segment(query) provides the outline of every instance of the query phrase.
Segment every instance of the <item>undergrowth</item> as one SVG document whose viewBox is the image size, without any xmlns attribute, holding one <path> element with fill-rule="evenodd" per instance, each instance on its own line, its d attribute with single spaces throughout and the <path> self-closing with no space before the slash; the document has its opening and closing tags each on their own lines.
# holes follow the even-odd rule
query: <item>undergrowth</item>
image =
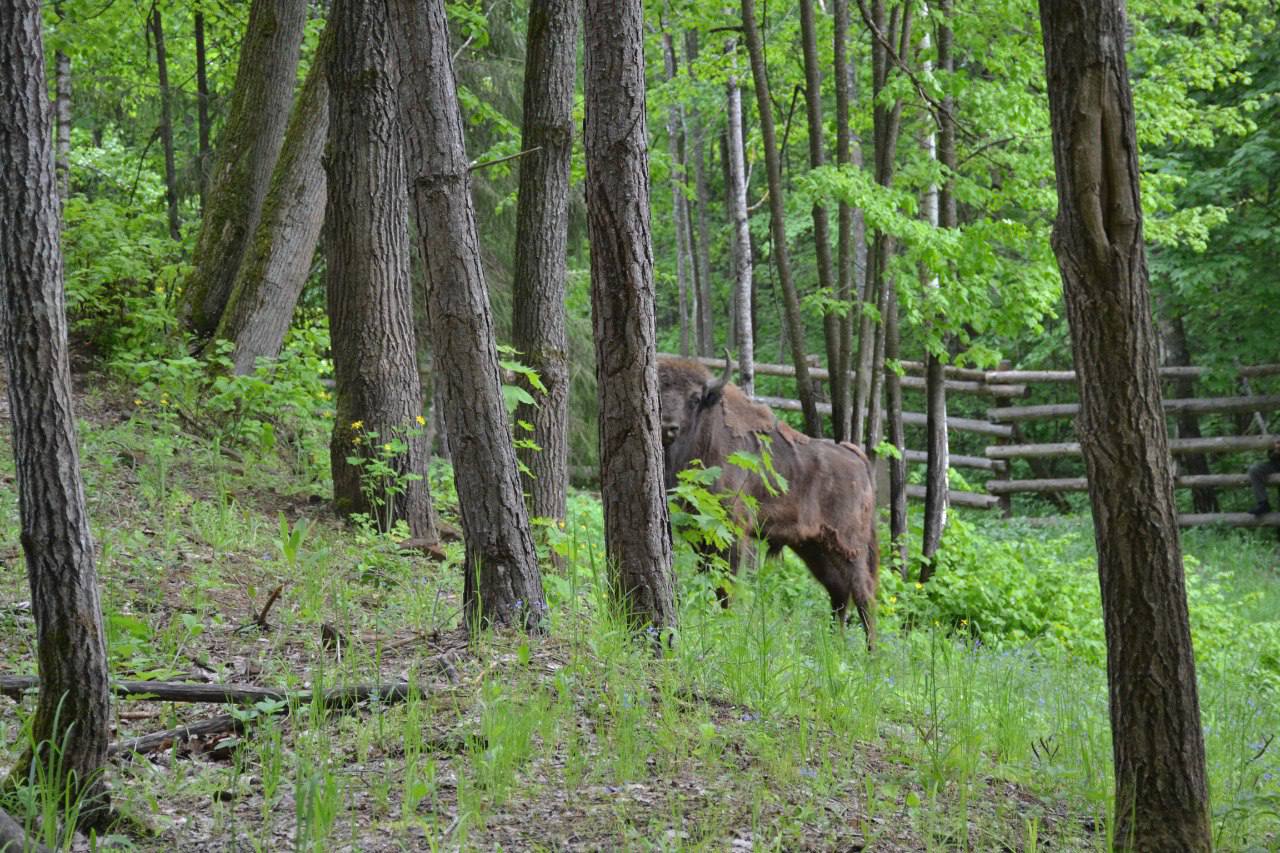
<svg viewBox="0 0 1280 853">
<path fill-rule="evenodd" d="M 880 597 L 881 647 L 868 656 L 859 630 L 833 627 L 825 595 L 796 558 L 784 555 L 732 579 L 700 572 L 690 547 L 677 548 L 680 628 L 672 646 L 657 658 L 611 614 L 598 498 L 575 492 L 565 524 L 541 524 L 559 559 L 542 561 L 551 621 L 545 638 L 490 633 L 469 641 L 459 632 L 462 548 L 450 542 L 443 563 L 404 550 L 374 527 L 357 534 L 329 517 L 323 464 L 328 411 L 315 337 L 303 337 L 276 371 L 280 384 L 173 359 L 135 362 L 118 392 L 106 381 L 82 403 L 80 433 L 114 678 L 235 681 L 294 689 L 408 681 L 419 687 L 404 703 L 374 701 L 352 713 L 268 703 L 237 709 L 247 730 L 112 762 L 108 774 L 115 804 L 156 834 L 114 836 L 115 849 L 649 849 L 1102 850 L 1110 847 L 1111 757 L 1100 608 L 1091 528 L 1077 517 L 1046 527 L 966 514 L 952 520 L 936 577 L 923 588 L 884 572 Z M 1183 539 L 1218 849 L 1275 849 L 1280 842 L 1280 758 L 1271 740 L 1280 728 L 1280 564 L 1275 543 L 1261 533 L 1192 531 Z M 11 489 L 0 504 L 0 657 L 7 672 L 34 673 L 33 632 Z M 209 716 L 214 708 L 117 700 L 116 740 Z M 64 826 L 76 807 L 29 791 L 17 812 L 52 845 L 70 848 Z M 0 716 L 0 741 L 17 749 L 32 700 Z M 437 462 L 430 487 L 447 519 L 454 510 L 450 471 Z M 683 519 L 723 525 L 712 503 L 686 504 Z M 715 587 L 728 583 L 732 607 L 720 608 Z"/>
</svg>

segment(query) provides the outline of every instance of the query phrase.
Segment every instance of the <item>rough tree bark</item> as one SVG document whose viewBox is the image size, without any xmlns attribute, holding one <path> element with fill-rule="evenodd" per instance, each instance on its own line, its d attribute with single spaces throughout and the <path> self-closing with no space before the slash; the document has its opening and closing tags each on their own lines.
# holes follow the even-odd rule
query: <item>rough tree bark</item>
<svg viewBox="0 0 1280 853">
<path fill-rule="evenodd" d="M 69 57 L 62 49 L 55 50 L 55 107 L 56 129 L 55 167 L 59 199 L 64 202 L 69 197 L 70 185 L 70 135 L 72 120 L 71 62 Z M 55 3 L 55 11 L 60 23 L 63 19 L 62 3 Z"/>
<path fill-rule="evenodd" d="M 601 479 L 607 557 L 615 594 L 632 626 L 675 627 L 676 615 L 657 397 L 653 263 L 650 224 L 641 0 L 585 0 L 585 106 L 586 196 L 591 257 L 593 323 L 597 363 Z"/>
<path fill-rule="evenodd" d="M 817 50 L 816 27 L 812 0 L 800 0 L 800 11 L 803 59 L 806 83 L 805 91 L 810 169 L 816 169 L 825 165 L 825 131 L 822 112 L 821 74 Z M 811 209 L 819 290 L 828 296 L 834 295 L 828 212 L 824 203 L 816 202 Z M 831 378 L 828 383 L 832 400 L 832 435 L 840 431 L 835 403 L 837 396 L 835 372 L 839 361 L 840 341 L 840 326 L 838 314 L 829 308 L 823 311 L 823 327 L 828 371 Z"/>
<path fill-rule="evenodd" d="M 926 582 L 934 572 L 933 559 L 940 545 L 947 521 L 949 490 L 948 484 L 949 452 L 944 366 L 938 355 L 931 351 L 926 354 L 926 406 L 927 460 L 925 513 L 922 540 L 921 582 Z M 954 98 L 948 94 L 943 97 L 937 141 L 936 155 L 943 167 L 945 176 L 932 211 L 935 224 L 945 228 L 954 228 L 958 226 L 954 178 L 956 163 L 954 110 Z M 939 71 L 948 78 L 954 73 L 953 33 L 949 25 L 953 11 L 953 0 L 940 0 L 939 7 L 942 17 L 937 32 L 937 50 Z M 932 286 L 938 287 L 936 276 Z"/>
<path fill-rule="evenodd" d="M 158 84 L 161 107 L 161 118 L 158 130 L 161 140 L 164 158 L 167 216 L 170 237 L 176 241 L 181 240 L 173 133 L 171 101 L 168 77 L 168 62 L 161 13 L 157 5 L 152 7 L 149 23 L 154 40 Z"/>
<path fill-rule="evenodd" d="M 472 630 L 488 624 L 542 631 L 545 627 L 546 604 L 502 391 L 493 323 L 480 257 L 460 108 L 458 102 L 443 0 L 390 0 L 397 56 L 401 71 L 401 112 L 406 137 L 414 204 L 426 271 L 427 313 L 432 333 L 433 355 L 441 385 L 466 551 L 463 611 Z"/>
<path fill-rule="evenodd" d="M 739 366 L 739 384 L 748 395 L 754 395 L 754 357 L 753 314 L 753 265 L 748 216 L 746 171 L 743 153 L 742 110 L 741 90 L 737 82 L 736 61 L 727 82 L 727 144 L 726 158 L 729 177 L 729 207 L 733 233 L 732 244 L 735 276 L 734 299 Z M 726 50 L 731 56 L 736 53 L 736 40 L 731 40 Z"/>
<path fill-rule="evenodd" d="M 677 270 L 680 354 L 687 357 L 691 352 L 691 337 L 696 340 L 696 320 L 691 325 L 690 316 L 696 314 L 690 307 L 696 308 L 696 293 L 691 293 L 690 283 L 692 260 L 690 251 L 687 201 L 684 191 L 685 180 L 681 138 L 682 121 L 680 105 L 674 98 L 668 108 L 666 126 L 669 157 L 671 161 L 671 183 L 673 222 L 676 238 L 676 262 Z M 674 47 L 670 35 L 664 31 L 662 36 L 665 80 L 669 83 L 675 78 L 677 71 Z"/>
<path fill-rule="evenodd" d="M 1209 851 L 1211 843 L 1204 749 L 1164 413 L 1162 407 L 1144 247 L 1134 115 L 1124 52 L 1126 25 L 1122 1 L 1040 3 L 1059 205 L 1052 241 L 1061 272 L 1081 404 L 1077 427 L 1088 476 L 1103 602 L 1115 777 L 1115 849 Z"/>
<path fill-rule="evenodd" d="M 698 292 L 698 332 L 699 352 L 706 357 L 713 354 L 715 320 L 711 293 L 710 250 L 711 244 L 709 218 L 707 213 L 710 196 L 706 171 L 706 152 L 704 123 L 696 107 L 685 113 L 688 129 L 686 136 L 692 150 L 691 155 L 686 157 L 686 173 L 689 159 L 693 164 L 695 202 L 689 223 L 696 285 Z M 695 79 L 695 62 L 699 52 L 697 31 L 690 29 L 685 32 L 686 65 L 690 79 Z"/>
<path fill-rule="evenodd" d="M 785 211 L 779 150 L 777 144 L 763 48 L 755 16 L 754 0 L 742 0 L 743 31 L 750 58 L 760 120 L 768 181 L 771 218 L 772 249 L 783 299 L 784 316 L 794 366 L 797 395 L 801 402 L 806 432 L 815 437 L 822 435 L 822 425 L 809 373 L 804 332 L 798 297 L 792 277 L 785 234 Z"/>
<path fill-rule="evenodd" d="M 521 158 L 513 290 L 513 343 L 525 363 L 537 371 L 546 390 L 535 405 L 520 404 L 514 417 L 533 426 L 531 438 L 539 449 L 519 450 L 521 460 L 530 473 L 521 477 L 534 516 L 564 520 L 566 508 L 569 369 L 565 309 L 568 213 L 576 60 L 581 15 L 580 0 L 532 0 L 529 10 L 521 150 L 532 152 Z"/>
<path fill-rule="evenodd" d="M 205 25 L 203 12 L 198 9 L 194 16 L 194 28 L 196 63 L 198 145 L 198 180 L 202 210 L 206 195 L 211 161 L 209 104 L 210 98 L 207 71 L 207 60 L 205 48 Z"/>
<path fill-rule="evenodd" d="M 280 352 L 299 297 L 309 275 L 324 219 L 326 184 L 322 156 L 328 131 L 329 103 L 326 69 L 332 49 L 331 30 L 324 30 L 300 94 L 294 107 L 263 207 L 257 231 L 237 275 L 229 301 L 215 336 L 235 343 L 232 357 L 236 374 L 251 373 L 258 358 L 275 358 Z"/>
<path fill-rule="evenodd" d="M 45 78 L 40 8 L 36 0 L 0 1 L 0 333 L 7 370 L 22 543 L 36 628 L 36 654 L 41 682 L 30 738 L 37 751 L 28 750 L 13 766 L 7 784 L 25 783 L 34 762 L 49 759 L 55 790 L 65 784 L 73 797 L 82 792 L 87 798 L 80 822 L 97 827 L 109 811 L 100 772 L 107 753 L 109 723 L 107 659 L 92 544 L 79 465 L 70 373 L 64 298 L 64 274 L 59 241 L 59 206 L 52 147 L 51 120 Z M 50 744 L 59 748 L 56 758 L 47 751 Z"/>
<path fill-rule="evenodd" d="M 343 515 L 361 512 L 377 515 L 385 529 L 393 519 L 406 519 L 414 536 L 434 543 L 438 538 L 426 480 L 428 451 L 421 427 L 423 412 L 411 311 L 407 189 L 390 28 L 385 3 L 336 0 L 330 17 L 333 45 L 327 70 L 330 114 L 327 161 L 327 292 L 335 378 L 336 418 L 330 446 L 336 508 Z M 362 486 L 362 469 L 347 458 L 383 458 L 382 447 L 398 438 L 407 448 L 390 459 L 405 490 L 393 495 L 380 483 L 370 482 L 375 501 L 372 505 Z"/>
<path fill-rule="evenodd" d="M 207 339 L 215 332 L 230 296 L 239 267 L 256 228 L 275 163 L 282 144 L 297 75 L 297 66 L 307 9 L 306 0 L 253 0 L 228 113 L 212 168 L 203 218 L 192 257 L 192 269 L 186 280 L 178 309 L 184 327 L 199 339 Z"/>
</svg>

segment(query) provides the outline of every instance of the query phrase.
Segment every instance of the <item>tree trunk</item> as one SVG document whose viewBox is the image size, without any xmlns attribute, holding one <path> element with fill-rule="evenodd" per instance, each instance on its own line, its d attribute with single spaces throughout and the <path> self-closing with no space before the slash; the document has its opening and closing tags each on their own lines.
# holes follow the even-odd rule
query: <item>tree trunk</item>
<svg viewBox="0 0 1280 853">
<path fill-rule="evenodd" d="M 1081 404 L 1078 427 L 1087 473 L 1097 547 L 1108 655 L 1108 677 L 1115 773 L 1115 849 L 1209 851 L 1211 844 L 1204 750 L 1165 422 L 1161 400 L 1144 249 L 1134 117 L 1124 52 L 1126 27 L 1122 3 L 1040 3 L 1059 205 L 1052 241 L 1062 275 Z"/>
<path fill-rule="evenodd" d="M 928 457 L 926 477 L 925 515 L 922 538 L 922 560 L 920 580 L 926 582 L 934 571 L 933 559 L 937 552 L 947 523 L 948 499 L 949 440 L 947 429 L 947 409 L 943 362 L 935 352 L 926 353 L 926 398 Z M 958 224 L 953 173 L 956 169 L 954 99 L 950 94 L 943 97 L 936 155 L 943 167 L 946 176 L 933 206 L 934 224 L 946 228 L 955 228 Z M 940 71 L 948 81 L 954 72 L 953 33 L 949 25 L 953 11 L 953 0 L 940 0 L 939 6 L 943 19 L 938 28 L 938 63 Z M 936 276 L 932 286 L 938 287 Z"/>
<path fill-rule="evenodd" d="M 186 280 L 178 311 L 184 327 L 201 340 L 211 337 L 220 322 L 250 240 L 254 234 L 283 139 L 296 80 L 297 64 L 307 10 L 306 0 L 253 0 L 230 105 L 211 173 L 203 218 L 192 257 L 192 269 Z"/>
<path fill-rule="evenodd" d="M 813 0 L 800 0 L 800 15 L 804 66 L 810 169 L 817 169 L 825 165 L 824 132 L 822 109 L 821 74 L 817 52 L 816 27 L 814 19 Z M 829 299 L 835 294 L 830 247 L 829 220 L 825 204 L 815 203 L 811 209 L 819 290 Z M 828 374 L 833 378 L 828 382 L 832 400 L 832 436 L 840 432 L 836 402 L 838 396 L 836 370 L 839 362 L 840 340 L 840 324 L 838 314 L 829 308 L 823 311 L 823 325 Z"/>
<path fill-rule="evenodd" d="M 696 315 L 696 311 L 690 311 L 691 306 L 696 308 L 696 292 L 691 292 L 689 281 L 692 262 L 690 253 L 687 202 L 684 192 L 684 169 L 680 138 L 682 124 L 679 105 L 674 99 L 668 108 L 666 128 L 668 143 L 668 152 L 671 162 L 671 179 L 673 223 L 676 239 L 676 256 L 678 295 L 680 354 L 687 357 L 691 352 L 691 324 L 696 344 L 696 323 L 690 324 L 690 315 Z M 664 53 L 664 68 L 665 78 L 668 83 L 674 79 L 677 73 L 674 49 L 670 35 L 664 32 L 662 38 Z"/>
<path fill-rule="evenodd" d="M 340 514 L 367 513 L 386 531 L 395 520 L 406 520 L 414 536 L 433 542 L 438 539 L 426 477 L 428 454 L 423 434 L 423 413 L 411 312 L 407 188 L 390 31 L 385 4 L 338 0 L 331 11 L 332 51 L 327 69 L 330 115 L 327 159 L 327 292 L 335 381 L 336 417 L 331 445 L 335 506 Z M 395 473 L 382 478 L 369 474 L 349 459 L 388 463 Z"/>
<path fill-rule="evenodd" d="M 195 45 L 196 57 L 198 148 L 198 178 L 202 210 L 206 196 L 210 167 L 210 128 L 209 105 L 210 97 L 207 73 L 207 62 L 205 48 L 205 25 L 203 11 L 196 10 L 194 17 Z"/>
<path fill-rule="evenodd" d="M 55 168 L 59 199 L 63 202 L 69 197 L 70 187 L 70 134 L 72 121 L 71 102 L 71 65 L 69 56 L 63 50 L 56 50 L 55 55 L 55 106 L 56 130 Z M 60 23 L 63 19 L 62 6 L 60 2 L 55 4 L 55 11 Z"/>
<path fill-rule="evenodd" d="M 882 366 L 881 371 L 886 386 L 888 439 L 897 452 L 888 459 L 890 478 L 890 526 L 892 547 L 903 580 L 908 580 L 907 540 L 908 526 L 907 511 L 905 441 L 902 406 L 902 382 L 897 370 Z M 892 281 L 886 281 L 886 312 L 884 316 L 884 365 L 891 361 L 896 363 L 900 356 L 900 331 L 896 287 Z"/>
<path fill-rule="evenodd" d="M 777 144 L 763 48 L 755 17 L 754 0 L 742 0 L 743 29 L 750 57 L 760 119 L 769 189 L 773 251 L 783 298 L 784 315 L 791 348 L 797 394 L 801 402 L 806 432 L 815 437 L 822 435 L 822 426 L 809 374 L 804 332 L 798 297 L 791 274 L 785 231 L 785 208 L 781 175 L 780 153 Z"/>
<path fill-rule="evenodd" d="M 1165 311 L 1158 294 L 1156 298 L 1159 328 L 1165 351 L 1165 364 L 1169 366 L 1192 366 L 1191 358 L 1182 316 Z M 1192 489 L 1192 498 L 1195 513 L 1215 513 L 1219 511 L 1216 490 L 1210 487 Z M 1180 411 L 1175 418 L 1178 438 L 1201 438 L 1198 416 L 1192 411 Z M 1206 454 L 1186 454 L 1178 460 L 1184 473 L 1195 475 L 1208 475 L 1210 471 Z M 1178 378 L 1173 380 L 1173 393 L 1175 398 L 1187 399 L 1195 396 L 1195 381 L 1190 378 Z"/>
<path fill-rule="evenodd" d="M 696 108 L 686 115 L 689 130 L 687 137 L 691 142 L 696 204 L 694 209 L 697 214 L 690 217 L 690 232 L 696 231 L 696 239 L 691 239 L 700 310 L 698 336 L 700 353 L 705 356 L 713 356 L 715 343 L 715 317 L 712 299 L 709 255 L 711 243 L 708 209 L 710 195 L 706 171 L 705 128 Z M 685 44 L 688 72 L 691 79 L 695 79 L 694 64 L 699 52 L 697 31 L 690 29 L 685 32 Z"/>
<path fill-rule="evenodd" d="M 865 230 L 861 211 L 842 201 L 838 207 L 837 296 L 846 307 L 838 322 L 839 349 L 834 374 L 830 382 L 833 410 L 833 434 L 838 441 L 858 439 L 851 431 L 851 370 L 853 321 L 858 311 L 855 301 L 865 281 L 866 265 Z M 837 162 L 843 168 L 862 168 L 861 146 L 854 146 L 850 125 L 851 103 L 855 95 L 856 63 L 849 63 L 847 58 L 849 21 L 848 0 L 835 0 L 834 68 L 836 95 Z"/>
<path fill-rule="evenodd" d="M 586 196 L 591 257 L 593 323 L 597 365 L 601 484 L 607 557 L 614 593 L 633 627 L 673 628 L 677 622 L 657 399 L 653 262 L 650 228 L 642 17 L 641 0 L 585 0 L 585 108 Z"/>
<path fill-rule="evenodd" d="M 871 6 L 873 93 L 873 127 L 875 155 L 875 178 L 882 187 L 892 186 L 897 144 L 901 120 L 902 100 L 898 99 L 890 104 L 881 103 L 880 94 L 887 85 L 891 61 L 887 44 L 897 45 L 897 56 L 907 56 L 910 43 L 911 17 L 908 3 L 895 8 L 887 23 L 884 0 L 874 0 Z M 854 441 L 865 435 L 869 453 L 873 452 L 880 433 L 880 393 L 885 315 L 882 309 L 879 328 L 873 330 L 870 316 L 864 313 L 860 324 L 858 373 L 854 414 Z M 894 249 L 894 241 L 886 235 L 878 234 L 873 243 L 873 256 L 868 263 L 867 302 L 874 294 L 877 306 L 885 305 L 886 287 L 894 286 L 888 279 L 888 265 Z"/>
<path fill-rule="evenodd" d="M 40 8 L 36 0 L 0 1 L 0 209 L 0 323 L 6 365 L 22 542 L 36 627 L 36 651 L 41 683 L 30 738 L 38 753 L 26 752 L 12 768 L 8 784 L 25 783 L 34 761 L 49 761 L 53 791 L 65 785 L 71 797 L 87 796 L 81 816 L 82 825 L 99 825 L 108 811 L 106 789 L 100 784 L 110 724 L 106 652 L 91 536 L 79 466 L 69 364 L 62 256 L 59 245 L 59 206 L 52 147 L 51 120 L 45 80 Z"/>
<path fill-rule="evenodd" d="M 531 437 L 538 449 L 520 449 L 520 459 L 529 472 L 521 477 L 533 515 L 563 521 L 566 512 L 569 364 L 565 309 L 568 214 L 576 61 L 581 15 L 579 0 L 532 0 L 529 11 L 521 150 L 532 152 L 521 159 L 513 291 L 513 343 L 525 364 L 537 371 L 546 390 L 535 405 L 520 404 L 514 417 L 533 426 Z M 537 393 L 525 383 L 526 392 Z"/>
<path fill-rule="evenodd" d="M 175 242 L 181 239 L 176 180 L 171 102 L 168 78 L 168 66 L 161 13 L 157 6 L 153 6 L 149 24 L 153 33 L 161 108 L 161 120 L 158 128 L 162 144 L 165 170 L 166 200 L 169 234 Z"/>
<path fill-rule="evenodd" d="M 326 73 L 333 42 L 329 29 L 325 30 L 294 108 L 263 208 L 257 231 L 240 268 L 216 337 L 234 342 L 233 359 L 236 374 L 252 373 L 257 359 L 278 357 L 299 297 L 307 281 L 324 219 L 326 184 L 322 157 L 329 124 L 329 95 Z"/>
<path fill-rule="evenodd" d="M 742 106 L 741 93 L 735 72 L 730 74 L 727 85 L 727 162 L 730 179 L 728 200 L 733 233 L 732 242 L 735 275 L 734 298 L 739 366 L 739 384 L 748 395 L 754 395 L 753 264 L 748 220 L 746 174 L 743 152 Z M 736 41 L 730 41 L 727 51 L 732 55 L 736 52 Z"/>
<path fill-rule="evenodd" d="M 517 626 L 529 631 L 544 631 L 547 609 L 502 391 L 493 323 L 480 257 L 461 113 L 458 102 L 443 0 L 390 0 L 402 84 L 400 105 L 406 137 L 415 211 L 426 269 L 427 311 L 432 331 L 433 356 L 444 392 L 445 417 L 454 458 L 453 466 L 466 550 L 463 612 L 472 631 L 484 625 Z"/>
</svg>

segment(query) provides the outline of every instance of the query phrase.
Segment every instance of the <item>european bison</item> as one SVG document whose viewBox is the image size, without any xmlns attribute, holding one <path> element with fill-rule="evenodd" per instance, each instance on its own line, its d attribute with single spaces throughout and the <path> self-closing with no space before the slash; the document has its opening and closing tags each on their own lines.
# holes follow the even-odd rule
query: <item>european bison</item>
<svg viewBox="0 0 1280 853">
<path fill-rule="evenodd" d="M 742 499 L 732 501 L 733 517 L 747 533 L 759 530 L 773 554 L 787 545 L 802 559 L 829 594 L 834 617 L 844 625 L 851 595 L 867 636 L 868 648 L 875 642 L 874 610 L 878 579 L 878 548 L 875 528 L 874 483 L 868 456 L 856 445 L 810 438 L 778 420 L 768 408 L 752 401 L 735 385 L 728 383 L 730 364 L 726 363 L 724 377 L 715 377 L 700 362 L 664 357 L 658 363 L 666 487 L 676 486 L 676 475 L 697 458 L 705 467 L 720 466 L 722 471 L 713 488 L 720 493 L 751 496 L 758 504 L 754 517 Z M 728 463 L 726 458 L 739 451 L 762 453 L 761 435 L 770 437 L 768 449 L 774 468 L 787 480 L 788 490 L 771 495 L 759 476 Z M 735 571 L 746 543 L 736 543 L 729 553 L 730 569 Z"/>
</svg>

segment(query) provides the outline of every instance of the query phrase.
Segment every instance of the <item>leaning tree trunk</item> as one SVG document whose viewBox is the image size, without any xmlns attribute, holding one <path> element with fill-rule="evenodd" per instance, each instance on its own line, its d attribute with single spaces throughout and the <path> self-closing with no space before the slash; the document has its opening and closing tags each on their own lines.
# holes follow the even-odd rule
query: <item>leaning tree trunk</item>
<svg viewBox="0 0 1280 853">
<path fill-rule="evenodd" d="M 255 234 L 261 210 L 283 139 L 296 80 L 298 59 L 307 10 L 306 0 L 253 0 L 229 108 L 211 173 L 203 218 L 192 257 L 192 269 L 185 282 L 179 309 L 184 327 L 198 338 L 206 339 L 213 335 L 220 321 L 251 237 Z"/>
<path fill-rule="evenodd" d="M 641 0 L 585 0 L 585 108 L 586 196 L 591 257 L 593 323 L 597 363 L 601 481 L 607 555 L 613 590 L 632 626 L 675 627 L 676 615 L 658 407 L 653 264 L 650 224 L 642 17 Z"/>
<path fill-rule="evenodd" d="M 749 52 L 760 120 L 768 181 L 773 249 L 783 300 L 784 316 L 794 364 L 796 389 L 802 408 L 806 432 L 815 437 L 822 435 L 822 424 L 809 374 L 804 332 L 798 296 L 792 277 L 788 254 L 785 224 L 785 209 L 781 173 L 780 154 L 777 144 L 763 48 L 755 17 L 754 0 L 742 0 L 743 31 Z"/>
<path fill-rule="evenodd" d="M 5 0 L 0 3 L 0 334 L 6 363 L 22 542 L 36 627 L 36 652 L 41 684 L 29 739 L 37 750 L 28 750 L 12 768 L 8 784 L 26 783 L 34 763 L 47 761 L 54 791 L 65 787 L 71 796 L 86 795 L 81 824 L 98 825 L 109 811 L 100 773 L 106 758 L 109 727 L 108 670 L 93 549 L 78 458 L 64 302 L 64 274 L 59 241 L 59 207 L 44 66 L 40 8 L 36 0 Z"/>
<path fill-rule="evenodd" d="M 211 161 L 210 140 L 209 93 L 205 44 L 205 25 L 203 11 L 196 10 L 194 17 L 194 28 L 196 63 L 198 144 L 198 180 L 202 210 L 206 194 Z"/>
<path fill-rule="evenodd" d="M 692 261 L 689 240 L 687 199 L 684 193 L 685 177 L 680 138 L 682 123 L 679 103 L 674 98 L 668 107 L 666 128 L 671 169 L 670 177 L 672 197 L 673 224 L 676 238 L 676 262 L 677 270 L 680 354 L 687 357 L 691 352 L 691 325 L 696 340 L 696 322 L 690 324 L 690 314 L 696 316 L 696 310 L 691 311 L 690 306 L 696 307 L 696 291 L 690 287 Z M 664 54 L 664 71 L 666 82 L 673 81 L 677 72 L 674 48 L 670 35 L 664 32 L 662 38 Z"/>
<path fill-rule="evenodd" d="M 235 342 L 232 357 L 236 374 L 251 373 L 258 358 L 275 358 L 280 352 L 299 297 L 309 275 L 324 219 L 326 184 L 322 156 L 329 126 L 329 97 L 326 70 L 333 44 L 329 29 L 325 30 L 294 108 L 266 198 L 256 235 L 241 266 L 215 337 Z"/>
<path fill-rule="evenodd" d="M 939 547 L 946 526 L 949 497 L 949 446 L 944 366 L 938 354 L 930 350 L 926 355 L 926 429 L 928 448 L 925 509 L 922 543 L 921 583 L 927 581 L 934 572 L 933 559 Z M 955 145 L 954 98 L 948 94 L 942 100 L 936 155 L 943 167 L 945 176 L 932 211 L 936 225 L 951 229 L 958 226 L 954 176 L 957 167 Z M 948 81 L 954 72 L 953 37 L 950 22 L 953 11 L 953 0 L 940 0 L 939 7 L 944 19 L 938 27 L 938 45 L 937 50 L 939 70 Z M 932 286 L 938 287 L 936 276 Z"/>
<path fill-rule="evenodd" d="M 800 0 L 800 14 L 805 80 L 805 96 L 807 112 L 810 169 L 818 169 L 825 165 L 825 130 L 822 113 L 821 73 L 817 51 L 816 27 L 814 19 L 813 0 Z M 828 211 L 824 203 L 816 200 L 811 209 L 819 290 L 828 298 L 834 294 Z M 840 431 L 836 402 L 839 395 L 836 386 L 840 347 L 840 321 L 835 312 L 828 308 L 823 311 L 823 326 L 829 378 L 828 385 L 832 402 L 832 432 L 835 437 Z"/>
<path fill-rule="evenodd" d="M 752 316 L 753 270 L 747 203 L 746 171 L 743 150 L 741 90 L 737 83 L 735 62 L 727 83 L 727 162 L 729 177 L 729 207 L 733 233 L 732 242 L 735 277 L 734 288 L 739 366 L 739 384 L 748 395 L 754 395 L 754 345 Z M 736 52 L 736 41 L 731 41 L 727 49 L 731 56 Z"/>
<path fill-rule="evenodd" d="M 171 99 L 168 78 L 168 64 L 161 13 L 158 7 L 153 7 L 149 23 L 153 34 L 157 69 L 157 77 L 161 106 L 161 118 L 159 128 L 164 160 L 167 216 L 170 237 L 176 241 L 181 240 L 173 133 Z"/>
<path fill-rule="evenodd" d="M 481 262 L 460 108 L 458 102 L 443 0 L 390 0 L 402 84 L 400 105 L 406 137 L 416 215 L 426 269 L 427 313 L 433 335 L 433 357 L 441 380 L 466 552 L 463 609 L 473 631 L 483 625 L 518 626 L 530 631 L 544 631 L 547 609 L 503 396 L 492 317 Z"/>
<path fill-rule="evenodd" d="M 389 26 L 385 4 L 336 0 L 330 16 L 333 44 L 327 71 L 330 100 L 327 175 L 327 292 L 335 378 L 336 418 L 330 447 L 335 506 L 341 514 L 367 513 L 388 530 L 394 520 L 406 520 L 415 536 L 433 543 L 438 539 L 426 478 L 428 458 L 411 307 L 407 187 Z M 394 476 L 364 476 L 362 467 L 348 459 L 383 460 L 393 466 Z"/>
<path fill-rule="evenodd" d="M 513 292 L 513 343 L 524 362 L 538 373 L 545 391 L 535 405 L 521 404 L 514 413 L 517 421 L 531 424 L 535 449 L 520 449 L 520 458 L 529 473 L 521 478 L 533 515 L 558 520 L 565 519 L 567 485 L 569 366 L 565 309 L 568 213 L 576 60 L 581 16 L 579 0 L 534 0 L 530 3 L 523 107 L 522 150 L 530 152 L 521 159 Z"/>
<path fill-rule="evenodd" d="M 1088 477 L 1102 591 L 1115 775 L 1115 849 L 1201 851 L 1212 849 L 1205 758 L 1165 420 L 1162 408 L 1144 248 L 1134 116 L 1124 52 L 1126 27 L 1123 3 L 1042 2 L 1040 6 L 1059 203 L 1052 241 L 1062 275 L 1080 397 L 1079 434 Z"/>
</svg>

